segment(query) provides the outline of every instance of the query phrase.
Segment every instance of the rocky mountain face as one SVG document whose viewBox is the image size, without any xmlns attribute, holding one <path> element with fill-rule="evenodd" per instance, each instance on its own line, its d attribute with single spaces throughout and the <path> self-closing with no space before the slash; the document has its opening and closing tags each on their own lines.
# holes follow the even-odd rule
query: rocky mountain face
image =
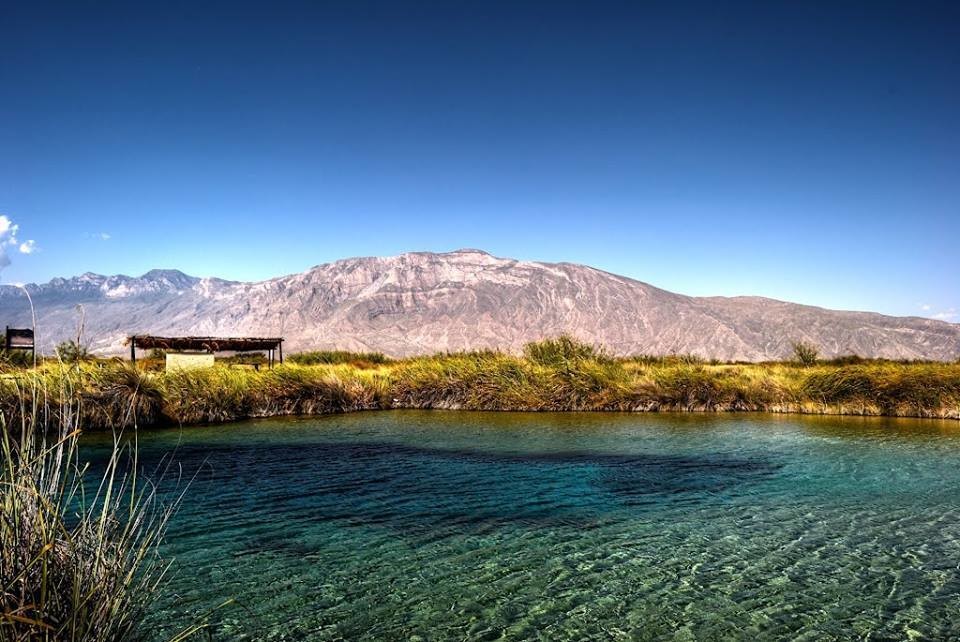
<svg viewBox="0 0 960 642">
<path fill-rule="evenodd" d="M 576 264 L 535 262 L 498 258 L 476 249 L 444 253 L 411 253 L 385 258 L 353 258 L 318 266 L 305 272 L 254 283 L 192 277 L 175 270 L 154 270 L 139 277 L 86 275 L 27 287 L 36 305 L 39 345 L 48 353 L 58 341 L 76 336 L 82 308 L 85 341 L 97 353 L 122 353 L 124 339 L 131 334 L 245 336 L 284 336 L 286 352 L 313 349 L 376 350 L 395 356 L 491 347 L 517 352 L 527 341 L 568 333 L 622 355 L 685 353 L 726 360 L 761 360 L 787 357 L 795 340 L 814 342 L 827 357 L 851 353 L 873 357 L 955 360 L 960 356 L 960 325 L 916 317 L 900 318 L 865 312 L 836 311 L 756 297 L 691 297 L 672 293 L 635 280 Z M 29 327 L 30 311 L 22 289 L 0 285 L 0 324 Z"/>
</svg>

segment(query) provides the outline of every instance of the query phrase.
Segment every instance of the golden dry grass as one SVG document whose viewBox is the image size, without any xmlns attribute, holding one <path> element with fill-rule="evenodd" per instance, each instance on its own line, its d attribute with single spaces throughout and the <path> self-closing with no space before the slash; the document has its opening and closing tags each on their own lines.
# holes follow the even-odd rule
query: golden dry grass
<svg viewBox="0 0 960 642">
<path fill-rule="evenodd" d="M 295 363 L 259 371 L 222 365 L 207 369 L 169 373 L 136 370 L 120 362 L 93 362 L 77 365 L 47 364 L 35 370 L 19 370 L 0 378 L 0 414 L 14 421 L 40 390 L 37 403 L 46 423 L 58 426 L 63 406 L 77 400 L 83 426 L 117 428 L 167 423 L 184 424 L 230 421 L 250 417 L 321 414 L 391 408 L 426 408 L 539 411 L 757 411 L 960 418 L 960 364 L 860 361 L 802 366 L 794 363 L 712 364 L 685 357 L 615 359 L 589 347 L 557 340 L 535 344 L 522 356 L 486 351 L 436 355 L 375 363 L 343 357 L 335 364 L 299 365 Z"/>
</svg>

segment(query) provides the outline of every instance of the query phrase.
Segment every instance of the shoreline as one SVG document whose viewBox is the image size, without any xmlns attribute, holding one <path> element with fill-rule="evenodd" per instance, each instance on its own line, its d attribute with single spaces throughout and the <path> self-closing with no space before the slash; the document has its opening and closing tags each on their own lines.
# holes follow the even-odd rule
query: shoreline
<svg viewBox="0 0 960 642">
<path fill-rule="evenodd" d="M 853 417 L 947 421 L 957 421 L 960 426 L 960 409 L 946 410 L 941 413 L 908 414 L 886 414 L 878 411 L 837 408 L 816 409 L 800 406 L 780 406 L 765 408 L 742 408 L 736 407 L 700 408 L 612 409 L 545 409 L 511 408 L 478 408 L 455 405 L 392 405 L 390 406 L 308 414 L 294 413 L 254 414 L 215 422 L 165 423 L 152 424 L 149 428 L 185 427 L 219 425 L 258 419 L 325 417 L 346 414 L 398 411 L 419 411 L 540 414 L 545 413 L 572 414 L 598 414 L 639 415 L 664 414 L 694 415 L 771 414 L 785 416 Z"/>
<path fill-rule="evenodd" d="M 35 370 L 23 370 L 0 377 L 0 416 L 10 428 L 26 420 L 54 430 L 78 417 L 85 430 L 198 425 L 287 416 L 319 416 L 350 412 L 399 409 L 531 412 L 752 413 L 909 418 L 960 421 L 960 364 L 884 362 L 803 366 L 792 364 L 705 364 L 667 358 L 655 361 L 617 360 L 595 357 L 545 362 L 498 353 L 469 353 L 433 356 L 379 364 L 365 362 L 305 365 L 290 364 L 259 370 L 220 364 L 208 368 L 167 372 L 134 368 L 120 361 L 45 364 Z"/>
</svg>

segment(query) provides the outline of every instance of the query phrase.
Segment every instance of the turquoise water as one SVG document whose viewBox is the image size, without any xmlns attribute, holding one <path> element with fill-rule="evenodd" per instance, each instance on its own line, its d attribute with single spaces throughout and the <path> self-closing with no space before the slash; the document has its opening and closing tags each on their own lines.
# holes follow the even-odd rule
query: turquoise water
<svg viewBox="0 0 960 642">
<path fill-rule="evenodd" d="M 960 424 L 953 422 L 747 415 L 536 414 L 396 411 L 140 433 L 141 451 L 146 462 L 171 453 L 195 479 L 170 530 L 166 552 L 175 557 L 170 596 L 153 613 L 158 641 L 229 597 L 237 601 L 213 614 L 213 640 L 265 640 L 726 639 L 733 638 L 850 639 L 940 639 L 960 636 Z M 96 436 L 89 441 L 87 453 L 98 453 Z"/>
</svg>

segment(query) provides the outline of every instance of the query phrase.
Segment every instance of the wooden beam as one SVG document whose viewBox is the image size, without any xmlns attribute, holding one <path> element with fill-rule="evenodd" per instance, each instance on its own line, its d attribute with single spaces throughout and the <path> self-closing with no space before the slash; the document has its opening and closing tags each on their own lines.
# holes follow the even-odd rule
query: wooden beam
<svg viewBox="0 0 960 642">
<path fill-rule="evenodd" d="M 193 351 L 204 351 L 208 352 L 229 351 L 241 352 L 248 351 L 260 351 L 275 350 L 282 339 L 275 337 L 166 337 L 147 335 L 135 335 L 128 338 L 129 343 L 135 342 L 140 349 L 184 350 Z"/>
</svg>

